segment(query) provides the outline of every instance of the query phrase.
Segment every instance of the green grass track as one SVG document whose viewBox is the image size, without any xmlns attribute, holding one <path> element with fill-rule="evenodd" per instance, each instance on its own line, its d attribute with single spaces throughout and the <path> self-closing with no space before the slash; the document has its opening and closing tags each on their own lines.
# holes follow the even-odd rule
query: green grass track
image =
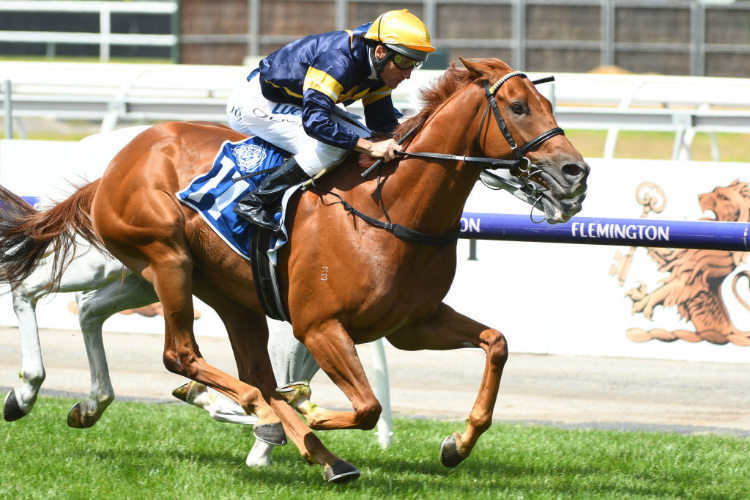
<svg viewBox="0 0 750 500">
<path fill-rule="evenodd" d="M 446 469 L 438 462 L 439 447 L 444 437 L 463 428 L 463 423 L 412 419 L 394 420 L 394 444 L 389 450 L 380 449 L 375 431 L 333 431 L 316 433 L 333 452 L 357 466 L 363 474 L 359 480 L 346 485 L 324 484 L 321 467 L 308 466 L 292 444 L 275 450 L 270 468 L 250 469 L 243 463 L 253 441 L 251 428 L 213 422 L 202 412 L 183 404 L 114 403 L 95 427 L 83 431 L 66 427 L 65 417 L 74 400 L 40 397 L 32 414 L 15 423 L 0 422 L 0 499 L 286 499 L 571 499 L 750 499 L 750 439 L 726 436 L 560 429 L 551 427 L 496 424 L 483 436 L 471 457 L 454 469 Z"/>
</svg>

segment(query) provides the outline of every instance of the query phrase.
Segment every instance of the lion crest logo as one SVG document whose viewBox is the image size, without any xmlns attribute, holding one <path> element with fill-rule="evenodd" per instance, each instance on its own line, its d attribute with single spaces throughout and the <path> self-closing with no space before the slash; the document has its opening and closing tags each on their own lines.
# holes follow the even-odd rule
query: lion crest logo
<svg viewBox="0 0 750 500">
<path fill-rule="evenodd" d="M 240 144 L 232 149 L 232 153 L 240 170 L 244 172 L 252 171 L 262 164 L 266 156 L 265 150 L 262 146 L 254 144 Z"/>
<path fill-rule="evenodd" d="M 625 296 L 632 300 L 632 314 L 642 314 L 651 321 L 655 309 L 659 306 L 666 308 L 676 306 L 681 318 L 693 324 L 695 331 L 681 330 L 669 331 L 662 329 L 645 330 L 633 327 L 627 331 L 627 337 L 634 342 L 645 342 L 652 339 L 669 342 L 679 339 L 690 342 L 704 341 L 721 345 L 729 343 L 742 346 L 750 346 L 750 332 L 743 332 L 734 327 L 721 293 L 722 283 L 746 260 L 747 252 L 712 250 L 648 248 L 647 253 L 657 265 L 659 272 L 668 272 L 668 276 L 660 280 L 661 285 L 650 294 L 644 282 L 626 292 Z M 747 183 L 736 180 L 728 186 L 715 188 L 712 192 L 699 195 L 700 210 L 713 213 L 715 217 L 703 220 L 750 222 L 750 190 Z M 733 277 L 731 289 L 735 299 L 750 312 L 750 307 L 737 293 L 737 283 L 743 277 L 750 279 L 750 272 L 742 270 Z"/>
</svg>

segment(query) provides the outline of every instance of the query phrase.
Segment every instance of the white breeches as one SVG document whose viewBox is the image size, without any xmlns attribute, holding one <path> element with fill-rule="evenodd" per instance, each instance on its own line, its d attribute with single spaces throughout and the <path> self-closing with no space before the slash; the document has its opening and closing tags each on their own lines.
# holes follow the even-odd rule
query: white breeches
<svg viewBox="0 0 750 500">
<path fill-rule="evenodd" d="M 272 102 L 266 99 L 262 94 L 258 75 L 234 92 L 229 99 L 227 107 L 228 121 L 231 128 L 243 133 L 256 136 L 293 154 L 300 167 L 309 175 L 313 177 L 325 168 L 335 165 L 344 159 L 348 151 L 325 144 L 307 135 L 302 126 L 302 107 L 293 104 Z M 362 124 L 359 116 L 337 107 L 332 119 L 361 137 L 368 138 L 371 132 Z"/>
</svg>

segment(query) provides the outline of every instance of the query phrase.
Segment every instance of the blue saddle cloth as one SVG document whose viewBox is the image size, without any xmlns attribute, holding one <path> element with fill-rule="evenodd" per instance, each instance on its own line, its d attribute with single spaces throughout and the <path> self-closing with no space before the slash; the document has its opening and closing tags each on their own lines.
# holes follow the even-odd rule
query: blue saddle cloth
<svg viewBox="0 0 750 500">
<path fill-rule="evenodd" d="M 288 153 L 257 137 L 253 137 L 237 142 L 225 141 L 216 156 L 210 171 L 195 178 L 188 187 L 176 194 L 180 201 L 198 212 L 209 225 L 233 250 L 246 259 L 250 259 L 251 224 L 235 214 L 233 209 L 237 201 L 247 193 L 255 189 L 270 173 L 264 173 L 235 182 L 234 180 L 246 174 L 278 167 L 284 160 Z M 277 250 L 286 240 L 286 230 L 283 236 L 274 243 L 273 250 Z M 284 207 L 288 197 L 284 196 Z"/>
</svg>

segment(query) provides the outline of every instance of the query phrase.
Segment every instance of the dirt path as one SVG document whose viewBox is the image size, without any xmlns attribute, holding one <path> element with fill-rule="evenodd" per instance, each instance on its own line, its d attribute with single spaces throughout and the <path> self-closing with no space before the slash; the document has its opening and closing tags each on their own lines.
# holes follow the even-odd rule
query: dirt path
<svg viewBox="0 0 750 500">
<path fill-rule="evenodd" d="M 564 356 L 512 354 L 508 362 L 495 411 L 495 420 L 532 422 L 574 427 L 669 430 L 680 432 L 722 432 L 750 437 L 750 364 L 727 364 Z M 394 416 L 422 416 L 464 420 L 468 416 L 479 386 L 484 365 L 484 354 L 477 350 L 408 353 L 399 351 L 388 345 L 386 349 L 389 369 L 391 403 Z M 162 335 L 106 333 L 104 340 L 115 391 L 120 401 L 132 398 L 172 402 L 171 391 L 185 380 L 166 371 L 161 363 Z M 89 393 L 89 373 L 81 333 L 68 331 L 42 330 L 41 335 L 47 377 L 42 393 L 60 395 L 65 393 L 84 394 Z M 0 328 L 0 386 L 3 392 L 16 384 L 21 361 L 20 344 L 16 328 Z M 228 339 L 200 337 L 201 350 L 208 361 L 229 373 L 236 374 Z M 318 404 L 335 408 L 351 408 L 342 393 L 320 371 L 312 381 L 313 399 Z M 368 375 L 372 373 L 372 355 L 369 346 L 361 346 L 360 355 Z"/>
</svg>

